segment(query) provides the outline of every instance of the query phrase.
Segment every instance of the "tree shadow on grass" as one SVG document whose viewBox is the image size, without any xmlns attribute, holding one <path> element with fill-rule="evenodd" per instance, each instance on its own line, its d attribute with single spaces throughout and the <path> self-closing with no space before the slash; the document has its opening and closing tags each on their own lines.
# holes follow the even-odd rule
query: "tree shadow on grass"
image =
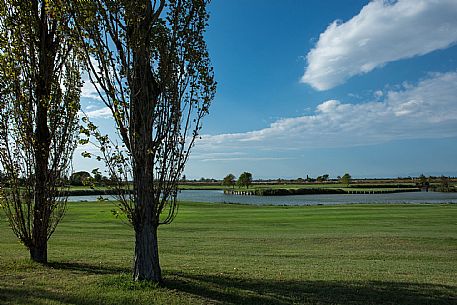
<svg viewBox="0 0 457 305">
<path fill-rule="evenodd" d="M 64 304 L 76 304 L 83 305 L 102 304 L 93 299 L 89 298 L 85 299 L 67 294 L 63 295 L 55 292 L 49 291 L 35 287 L 32 290 L 28 288 L 14 287 L 0 287 L 0 304 L 46 304 L 52 301 Z"/>
<path fill-rule="evenodd" d="M 75 262 L 52 262 L 45 265 L 49 267 L 55 269 L 65 270 L 89 274 L 113 274 L 126 273 L 131 271 L 127 268 L 122 268 L 113 266 L 101 265 L 103 264 L 98 265 Z"/>
<path fill-rule="evenodd" d="M 166 273 L 162 293 L 166 295 L 170 294 L 170 300 L 174 300 L 173 295 L 177 292 L 189 297 L 197 302 L 239 305 L 258 304 L 267 304 L 284 305 L 288 304 L 345 305 L 447 305 L 457 304 L 457 290 L 455 286 L 382 281 L 371 281 L 367 282 L 353 281 L 270 280 L 255 279 L 233 275 L 199 275 L 183 273 Z M 56 291 L 38 286 L 30 287 L 0 282 L 0 304 L 21 304 L 42 303 L 48 300 L 59 302 L 65 304 L 142 304 L 130 298 L 128 293 L 123 295 L 123 291 L 135 290 L 135 295 L 140 295 L 151 290 L 158 289 L 157 286 L 132 282 L 129 273 L 130 269 L 111 266 L 104 266 L 70 262 L 63 263 L 50 263 L 48 267 L 91 275 L 96 275 L 100 276 L 92 293 L 88 294 L 75 291 Z M 121 299 L 106 299 L 106 294 L 115 290 L 120 293 Z M 155 300 L 148 298 L 146 293 L 147 304 L 153 304 Z"/>
<path fill-rule="evenodd" d="M 394 305 L 428 305 L 457 304 L 457 292 L 456 287 L 441 285 L 394 282 L 373 281 L 369 282 L 317 281 L 282 281 L 250 279 L 224 276 L 213 276 L 181 274 L 171 276 L 165 282 L 166 287 L 198 296 L 211 302 L 220 302 L 224 304 L 275 304 L 279 305 L 292 304 L 318 304 L 351 305 L 389 304 Z"/>
</svg>

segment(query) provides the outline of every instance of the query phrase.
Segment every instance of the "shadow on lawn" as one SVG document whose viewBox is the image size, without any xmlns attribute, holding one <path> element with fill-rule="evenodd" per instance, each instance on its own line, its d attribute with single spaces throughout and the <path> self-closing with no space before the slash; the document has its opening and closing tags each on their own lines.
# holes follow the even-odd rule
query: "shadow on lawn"
<svg viewBox="0 0 457 305">
<path fill-rule="evenodd" d="M 290 281 L 254 280 L 223 276 L 185 275 L 181 274 L 172 276 L 164 282 L 166 287 L 198 296 L 212 302 L 221 302 L 227 304 L 275 304 L 282 305 L 295 303 L 302 304 L 323 304 L 346 305 L 392 304 L 398 305 L 402 304 L 420 305 L 457 304 L 457 292 L 455 287 L 439 285 L 375 281 L 371 282 L 304 281 Z"/>
<path fill-rule="evenodd" d="M 122 268 L 111 266 L 101 265 L 95 265 L 82 263 L 70 262 L 54 262 L 46 264 L 48 267 L 56 269 L 72 271 L 83 273 L 92 274 L 114 274 L 130 272 L 130 270 L 126 268 Z"/>
<path fill-rule="evenodd" d="M 88 305 L 97 304 L 96 300 L 84 299 L 77 297 L 69 295 L 64 295 L 54 292 L 34 287 L 33 291 L 29 290 L 31 289 L 16 287 L 15 288 L 9 287 L 0 287 L 0 304 L 48 304 L 50 300 L 58 303 L 69 304 Z"/>
<path fill-rule="evenodd" d="M 236 305 L 241 304 L 273 304 L 277 305 L 296 304 L 369 305 L 436 305 L 457 304 L 457 290 L 454 286 L 380 281 L 363 282 L 351 281 L 267 280 L 244 278 L 226 275 L 199 275 L 183 273 L 166 273 L 162 293 L 170 296 L 170 300 L 174 301 L 173 296 L 176 292 L 197 298 L 196 303 L 204 302 Z M 70 304 L 143 304 L 131 298 L 131 294 L 122 292 L 134 290 L 139 295 L 157 287 L 135 283 L 130 280 L 129 270 L 124 268 L 76 263 L 51 263 L 48 267 L 86 274 L 101 276 L 99 283 L 92 287 L 93 291 L 87 294 L 70 291 L 57 292 L 52 289 L 45 289 L 39 286 L 33 287 L 0 283 L 0 304 L 28 304 L 32 302 L 46 303 L 50 300 Z M 119 299 L 106 299 L 106 294 L 115 291 L 119 292 Z M 149 299 L 148 303 L 154 304 L 155 299 Z"/>
</svg>

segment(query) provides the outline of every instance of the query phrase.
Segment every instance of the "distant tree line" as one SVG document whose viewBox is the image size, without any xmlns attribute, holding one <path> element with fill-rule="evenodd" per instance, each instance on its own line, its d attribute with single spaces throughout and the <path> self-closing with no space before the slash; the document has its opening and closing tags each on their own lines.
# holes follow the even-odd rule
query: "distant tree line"
<svg viewBox="0 0 457 305">
<path fill-rule="evenodd" d="M 61 187 L 70 186 L 107 186 L 111 185 L 116 182 L 113 177 L 109 177 L 102 175 L 97 169 L 92 171 L 92 174 L 86 171 L 78 171 L 73 173 L 69 176 L 63 176 L 58 179 L 57 185 Z M 7 174 L 0 170 L 0 185 L 5 187 L 9 187 Z M 18 186 L 25 186 L 28 180 L 24 177 L 18 177 Z"/>
<path fill-rule="evenodd" d="M 66 184 L 73 186 L 84 186 L 88 185 L 97 186 L 106 186 L 113 185 L 116 181 L 114 177 L 108 177 L 101 174 L 97 169 L 92 170 L 93 177 L 90 172 L 84 171 L 80 171 L 72 173 L 68 179 Z"/>
<path fill-rule="evenodd" d="M 445 192 L 455 192 L 457 189 L 455 182 L 457 182 L 457 177 L 439 176 L 441 177 L 433 176 L 427 177 L 423 174 L 417 177 L 399 178 L 356 179 L 356 183 L 363 183 L 359 185 L 360 187 L 373 185 L 373 183 L 378 183 L 376 187 L 387 185 L 395 183 L 397 187 L 403 186 L 401 187 L 412 187 L 411 182 L 414 182 L 417 187 L 424 187 L 429 188 L 434 191 Z M 312 178 L 307 175 L 306 179 L 302 178 L 292 179 L 282 179 L 256 180 L 255 183 L 280 184 L 289 184 L 314 183 L 340 183 L 347 187 L 353 184 L 354 179 L 352 177 L 349 173 L 345 173 L 344 175 L 335 177 L 337 179 L 330 179 L 328 174 Z M 242 173 L 237 181 L 233 174 L 228 174 L 222 181 L 222 185 L 228 187 L 249 187 L 253 182 L 251 173 Z M 408 183 L 403 180 L 409 180 L 412 181 Z"/>
</svg>

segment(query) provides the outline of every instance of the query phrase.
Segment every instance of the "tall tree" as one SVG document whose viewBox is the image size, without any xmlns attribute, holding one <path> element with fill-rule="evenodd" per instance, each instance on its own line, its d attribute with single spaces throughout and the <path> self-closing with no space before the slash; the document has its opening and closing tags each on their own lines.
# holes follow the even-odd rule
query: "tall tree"
<svg viewBox="0 0 457 305">
<path fill-rule="evenodd" d="M 38 262 L 47 262 L 47 242 L 65 212 L 66 198 L 62 197 L 60 191 L 61 178 L 65 176 L 70 167 L 71 158 L 76 144 L 80 89 L 80 80 L 79 67 L 69 33 L 71 19 L 65 10 L 65 2 L 56 0 L 41 1 L 37 0 L 25 1 L 1 0 L 0 6 L 0 161 L 6 176 L 4 180 L 8 187 L 2 188 L 5 211 L 14 232 L 21 241 L 30 251 L 31 259 Z"/>
<path fill-rule="evenodd" d="M 233 187 L 234 187 L 236 182 L 235 180 L 235 176 L 233 174 L 229 174 L 225 177 L 224 178 L 222 183 L 224 186 Z"/>
<path fill-rule="evenodd" d="M 177 185 L 192 147 L 201 129 L 202 119 L 207 113 L 215 92 L 216 86 L 203 34 L 207 25 L 208 16 L 206 9 L 209 0 L 138 0 L 110 1 L 99 0 L 88 2 L 74 2 L 74 9 L 82 43 L 86 53 L 87 70 L 103 101 L 113 114 L 122 146 L 100 133 L 92 123 L 88 122 L 86 134 L 97 137 L 101 152 L 96 158 L 104 159 L 111 176 L 116 178 L 120 207 L 132 224 L 135 231 L 135 248 L 133 274 L 134 280 L 150 280 L 160 282 L 162 278 L 158 250 L 157 230 L 160 224 L 170 223 L 175 218 L 177 203 Z M 133 192 L 125 192 L 128 182 L 133 177 Z"/>
<path fill-rule="evenodd" d="M 248 172 L 243 172 L 239 177 L 237 183 L 239 187 L 245 186 L 247 189 L 252 183 L 252 174 Z"/>
<path fill-rule="evenodd" d="M 352 178 L 350 174 L 349 173 L 345 173 L 340 179 L 340 181 L 341 183 L 347 185 L 345 186 L 349 186 L 352 180 Z"/>
</svg>

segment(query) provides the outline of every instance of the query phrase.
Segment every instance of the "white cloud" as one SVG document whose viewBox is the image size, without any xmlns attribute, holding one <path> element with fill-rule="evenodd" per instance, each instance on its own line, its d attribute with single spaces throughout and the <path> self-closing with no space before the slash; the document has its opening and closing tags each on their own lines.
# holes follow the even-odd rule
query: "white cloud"
<svg viewBox="0 0 457 305">
<path fill-rule="evenodd" d="M 97 91 L 97 90 L 93 84 L 90 80 L 88 75 L 86 74 L 88 73 L 83 73 L 81 77 L 82 81 L 83 81 L 83 85 L 81 89 L 81 97 L 86 98 L 98 100 L 102 100 L 101 99 Z"/>
<path fill-rule="evenodd" d="M 95 105 L 89 104 L 91 105 L 88 105 L 85 107 L 87 112 L 88 111 L 89 111 L 95 108 L 97 108 L 97 106 Z"/>
<path fill-rule="evenodd" d="M 243 161 L 256 161 L 279 160 L 285 160 L 290 158 L 278 157 L 268 157 L 256 156 L 254 157 L 244 152 L 238 152 L 216 152 L 200 153 L 192 157 L 193 161 L 197 160 L 203 162 L 212 162 L 216 161 L 220 162 Z"/>
<path fill-rule="evenodd" d="M 99 109 L 85 112 L 80 114 L 80 117 L 85 116 L 89 117 L 90 119 L 97 118 L 108 118 L 112 117 L 112 113 L 110 109 L 108 107 L 104 107 Z M 87 108 L 89 108 L 88 106 Z"/>
<path fill-rule="evenodd" d="M 319 90 L 327 90 L 345 82 L 349 78 L 356 75 L 366 73 L 389 62 L 426 54 L 433 51 L 446 48 L 457 42 L 457 0 L 401 0 L 395 1 L 375 0 L 363 7 L 359 14 L 348 21 L 343 23 L 336 21 L 329 25 L 325 32 L 321 33 L 315 48 L 310 51 L 307 56 L 308 65 L 301 80 Z"/>
<path fill-rule="evenodd" d="M 195 157 L 201 152 L 206 154 L 222 152 L 226 155 L 220 155 L 215 159 L 239 157 L 247 158 L 251 156 L 232 156 L 230 152 L 256 152 L 298 150 L 308 148 L 341 147 L 375 144 L 402 139 L 440 138 L 457 136 L 457 72 L 431 74 L 425 79 L 414 85 L 404 83 L 400 89 L 383 92 L 384 101 L 370 101 L 359 104 L 344 103 L 336 100 L 329 100 L 317 106 L 313 115 L 309 115 L 278 120 L 265 129 L 241 133 L 202 136 L 202 140 L 196 143 Z M 205 157 L 201 159 L 210 159 Z"/>
<path fill-rule="evenodd" d="M 378 90 L 373 93 L 373 94 L 375 98 L 381 98 L 384 94 L 382 90 Z"/>
<path fill-rule="evenodd" d="M 98 147 L 96 147 L 93 143 L 89 142 L 89 143 L 81 145 L 82 144 L 78 144 L 78 145 L 75 150 L 76 155 L 77 154 L 81 154 L 83 152 L 88 152 L 92 154 L 98 153 L 100 151 Z"/>
</svg>

